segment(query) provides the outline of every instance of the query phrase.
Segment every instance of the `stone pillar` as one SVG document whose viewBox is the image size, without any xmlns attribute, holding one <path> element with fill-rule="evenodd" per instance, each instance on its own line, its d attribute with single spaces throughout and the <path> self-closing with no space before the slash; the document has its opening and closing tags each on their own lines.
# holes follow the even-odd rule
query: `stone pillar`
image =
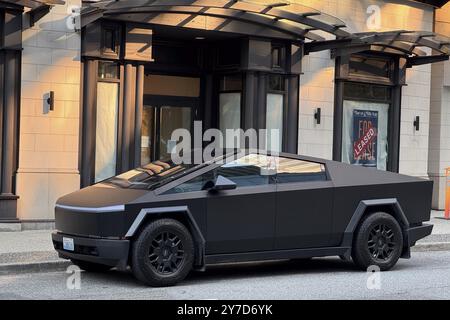
<svg viewBox="0 0 450 320">
<path fill-rule="evenodd" d="M 1 77 L 3 81 L 2 109 L 2 115 L 0 119 L 4 125 L 0 127 L 2 131 L 0 143 L 1 143 L 0 191 L 0 221 L 13 221 L 17 219 L 17 201 L 18 197 L 15 193 L 14 186 L 14 176 L 16 172 L 17 146 L 17 133 L 19 101 L 19 89 L 18 85 L 20 77 L 19 73 L 20 57 L 20 53 L 13 50 L 6 50 L 2 53 L 3 63 L 2 73 Z"/>
</svg>

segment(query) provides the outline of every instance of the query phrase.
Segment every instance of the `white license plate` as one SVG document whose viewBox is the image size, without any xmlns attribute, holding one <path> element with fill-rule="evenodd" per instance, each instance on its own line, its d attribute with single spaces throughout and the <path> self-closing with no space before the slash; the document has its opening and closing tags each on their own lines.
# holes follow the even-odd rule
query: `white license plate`
<svg viewBox="0 0 450 320">
<path fill-rule="evenodd" d="M 74 240 L 71 238 L 69 238 L 63 237 L 63 249 L 69 251 L 74 251 Z"/>
</svg>

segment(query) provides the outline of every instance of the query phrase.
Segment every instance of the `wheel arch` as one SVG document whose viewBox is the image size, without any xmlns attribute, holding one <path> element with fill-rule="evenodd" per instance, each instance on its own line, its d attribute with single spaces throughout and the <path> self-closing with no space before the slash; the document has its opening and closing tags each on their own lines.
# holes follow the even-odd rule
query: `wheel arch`
<svg viewBox="0 0 450 320">
<path fill-rule="evenodd" d="M 403 241 L 402 258 L 410 258 L 410 248 L 408 236 L 408 230 L 410 226 L 409 222 L 400 204 L 396 198 L 392 198 L 390 199 L 380 199 L 364 200 L 360 201 L 345 230 L 342 242 L 342 246 L 351 248 L 353 243 L 354 234 L 358 226 L 363 218 L 368 215 L 375 212 L 384 212 L 392 215 L 397 221 L 402 229 Z"/>
<path fill-rule="evenodd" d="M 167 218 L 177 220 L 185 225 L 192 235 L 194 241 L 195 247 L 194 265 L 196 269 L 203 270 L 205 266 L 205 239 L 201 231 L 187 206 L 179 206 L 175 207 L 142 208 L 140 212 L 127 232 L 125 237 L 131 239 L 138 235 L 141 229 L 151 221 Z"/>
</svg>

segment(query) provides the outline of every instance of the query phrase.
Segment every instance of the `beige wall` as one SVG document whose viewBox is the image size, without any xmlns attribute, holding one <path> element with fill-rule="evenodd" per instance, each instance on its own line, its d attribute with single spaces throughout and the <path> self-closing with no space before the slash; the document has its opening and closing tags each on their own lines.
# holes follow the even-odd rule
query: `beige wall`
<svg viewBox="0 0 450 320">
<path fill-rule="evenodd" d="M 57 198 L 79 188 L 78 155 L 80 80 L 80 35 L 67 27 L 67 21 L 69 6 L 82 4 L 80 0 L 68 0 L 65 5 L 58 5 L 52 8 L 50 13 L 39 21 L 32 27 L 23 32 L 22 80 L 20 132 L 19 168 L 16 180 L 17 188 L 17 193 L 20 197 L 18 204 L 18 217 L 23 220 L 38 219 L 54 219 L 54 205 Z M 51 91 L 55 91 L 55 111 L 48 111 L 44 98 Z"/>
<path fill-rule="evenodd" d="M 433 199 L 433 208 L 444 209 L 445 205 L 446 178 L 444 175 L 446 167 L 450 167 L 450 62 L 446 61 L 433 65 L 432 70 L 432 81 L 431 102 L 429 139 L 430 143 L 429 162 L 428 168 L 430 177 L 432 178 L 435 184 Z M 436 11 L 436 32 L 444 35 L 450 38 L 450 4 L 448 4 L 441 9 Z"/>
</svg>

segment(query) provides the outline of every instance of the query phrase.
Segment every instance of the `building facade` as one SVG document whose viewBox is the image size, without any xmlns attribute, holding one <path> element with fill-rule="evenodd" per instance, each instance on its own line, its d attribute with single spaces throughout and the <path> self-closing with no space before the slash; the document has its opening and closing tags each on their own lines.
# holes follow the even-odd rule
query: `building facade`
<svg viewBox="0 0 450 320">
<path fill-rule="evenodd" d="M 299 0 L 284 4 L 260 0 L 251 2 L 237 1 L 230 7 L 227 1 L 157 1 L 144 4 L 133 0 L 106 3 L 90 1 L 68 0 L 58 4 L 41 1 L 1 1 L 3 34 L 2 47 L 3 88 L 2 123 L 0 223 L 23 223 L 52 222 L 54 202 L 60 196 L 167 155 L 174 142 L 170 140 L 172 131 L 180 127 L 194 131 L 194 121 L 201 121 L 204 129 L 280 129 L 280 147 L 285 151 L 330 159 L 432 179 L 435 183 L 434 208 L 443 208 L 444 168 L 450 166 L 450 66 L 448 60 L 450 45 L 450 6 L 444 1 L 381 1 L 331 0 L 327 1 Z M 371 142 L 358 150 L 354 148 L 365 139 Z M 376 135 L 370 136 L 371 128 L 376 129 Z"/>
<path fill-rule="evenodd" d="M 432 65 L 430 116 L 429 147 L 428 164 L 429 176 L 434 182 L 433 208 L 444 209 L 445 205 L 446 178 L 444 175 L 446 168 L 450 167 L 450 61 L 437 63 Z M 450 36 L 450 4 L 447 4 L 440 9 L 436 11 L 435 28 L 436 32 L 448 37 Z"/>
</svg>

